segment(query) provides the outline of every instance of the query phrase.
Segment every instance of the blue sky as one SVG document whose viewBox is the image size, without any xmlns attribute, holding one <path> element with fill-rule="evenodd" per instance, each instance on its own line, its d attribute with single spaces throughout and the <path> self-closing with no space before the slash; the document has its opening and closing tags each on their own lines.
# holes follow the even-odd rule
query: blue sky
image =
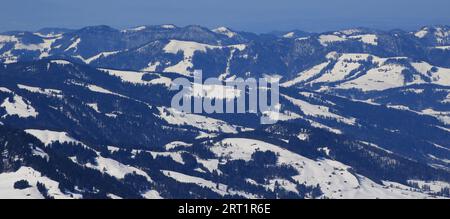
<svg viewBox="0 0 450 219">
<path fill-rule="evenodd" d="M 239 30 L 258 32 L 266 32 L 274 30 L 285 30 L 298 29 L 310 31 L 322 31 L 361 26 L 380 29 L 387 29 L 400 28 L 408 30 L 431 24 L 445 24 L 450 25 L 450 0 L 317 0 L 313 1 L 299 0 L 191 0 L 48 0 L 2 0 L 0 4 L 0 31 L 15 30 L 34 30 L 44 27 L 58 27 L 77 28 L 90 25 L 106 24 L 118 28 L 129 27 L 144 24 L 175 24 L 181 26 L 192 24 L 197 24 L 208 27 L 227 26 Z"/>
</svg>

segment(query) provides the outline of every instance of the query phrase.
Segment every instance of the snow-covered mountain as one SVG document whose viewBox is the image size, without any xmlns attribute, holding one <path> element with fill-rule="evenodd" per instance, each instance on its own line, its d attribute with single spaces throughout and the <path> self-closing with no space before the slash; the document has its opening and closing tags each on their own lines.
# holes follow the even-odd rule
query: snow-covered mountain
<svg viewBox="0 0 450 219">
<path fill-rule="evenodd" d="M 369 54 L 365 54 L 359 53 L 355 54 L 345 53 L 341 54 L 333 52 L 327 55 L 327 60 L 305 71 L 299 73 L 297 77 L 284 83 L 283 86 L 290 86 L 299 85 L 316 87 L 320 85 L 322 90 L 331 88 L 336 89 L 342 89 L 346 90 L 351 89 L 360 90 L 364 92 L 369 91 L 378 91 L 418 84 L 431 84 L 445 86 L 450 86 L 450 68 L 440 67 L 434 66 L 424 61 L 414 61 L 407 57 L 394 57 L 382 58 Z"/>
<path fill-rule="evenodd" d="M 0 119 L 0 198 L 433 198 L 450 196 L 450 69 L 449 30 L 447 26 L 425 27 L 417 32 L 379 31 L 361 28 L 322 33 L 308 33 L 299 31 L 279 32 L 258 35 L 222 27 L 211 30 L 198 26 L 179 27 L 167 24 L 155 26 L 141 26 L 120 30 L 105 26 L 88 27 L 78 30 L 48 28 L 35 32 L 7 32 L 0 35 Z M 279 123 L 260 126 L 257 114 L 192 114 L 180 112 L 170 107 L 171 97 L 176 93 L 169 88 L 175 78 L 184 77 L 191 81 L 194 69 L 202 69 L 205 77 L 216 77 L 222 80 L 238 77 L 281 77 Z M 217 99 L 230 98 L 219 95 L 206 88 L 200 95 Z"/>
</svg>

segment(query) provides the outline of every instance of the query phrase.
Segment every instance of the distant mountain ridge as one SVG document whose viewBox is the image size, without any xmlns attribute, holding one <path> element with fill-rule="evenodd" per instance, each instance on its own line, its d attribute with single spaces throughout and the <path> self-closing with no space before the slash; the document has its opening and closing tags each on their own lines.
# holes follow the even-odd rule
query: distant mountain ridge
<svg viewBox="0 0 450 219">
<path fill-rule="evenodd" d="M 20 32 L 6 33 L 0 37 L 0 61 L 6 63 L 18 61 L 30 61 L 45 58 L 69 60 L 101 67 L 113 67 L 119 69 L 137 70 L 174 71 L 172 67 L 181 62 L 183 58 L 174 54 L 167 54 L 163 48 L 172 41 L 186 42 L 187 46 L 192 50 L 193 56 L 183 62 L 189 65 L 179 71 L 192 72 L 195 68 L 204 70 L 215 76 L 226 73 L 227 68 L 239 76 L 243 76 L 248 72 L 258 76 L 266 74 L 277 74 L 282 75 L 284 80 L 292 79 L 297 74 L 325 60 L 328 53 L 332 52 L 345 53 L 365 53 L 384 58 L 393 57 L 408 57 L 414 61 L 418 60 L 442 67 L 450 67 L 449 58 L 449 26 L 424 27 L 416 32 L 395 31 L 379 31 L 363 28 L 329 32 L 317 34 L 298 31 L 293 31 L 282 34 L 266 34 L 260 35 L 244 32 L 234 31 L 224 27 L 213 30 L 198 26 L 177 27 L 173 25 L 141 26 L 124 30 L 118 30 L 104 25 L 88 27 L 77 30 L 70 31 L 58 29 L 51 34 L 47 34 L 51 29 L 42 31 L 43 33 Z M 230 49 L 232 45 L 241 45 L 246 47 L 237 51 Z M 216 58 L 209 60 L 204 59 L 211 56 Z M 179 48 L 183 50 L 188 48 Z"/>
<path fill-rule="evenodd" d="M 75 30 L 48 28 L 35 32 L 8 32 L 0 34 L 0 154 L 0 198 L 390 198 L 441 198 L 450 196 L 450 26 L 428 26 L 412 32 L 399 30 L 385 31 L 358 28 L 320 33 L 292 31 L 257 34 L 238 31 L 224 27 L 210 29 L 195 25 L 180 27 L 173 25 L 139 26 L 121 30 L 102 25 Z M 239 77 L 246 78 L 281 77 L 280 112 L 263 112 L 259 114 L 193 114 L 180 112 L 171 107 L 171 98 L 177 92 L 169 89 L 175 79 L 181 77 L 192 82 L 194 69 L 202 69 L 205 77 L 214 77 L 224 81 Z M 198 98 L 211 98 L 217 101 L 230 100 L 236 97 L 205 89 Z M 262 114 L 278 116 L 279 122 L 271 125 L 260 125 L 259 118 Z"/>
</svg>

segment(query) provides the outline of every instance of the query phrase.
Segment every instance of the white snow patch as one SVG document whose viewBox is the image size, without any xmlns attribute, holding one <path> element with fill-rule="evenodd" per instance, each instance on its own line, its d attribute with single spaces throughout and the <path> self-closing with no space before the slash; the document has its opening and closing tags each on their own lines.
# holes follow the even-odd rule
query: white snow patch
<svg viewBox="0 0 450 219">
<path fill-rule="evenodd" d="M 121 51 L 114 51 L 110 52 L 102 52 L 94 56 L 87 59 L 82 59 L 85 63 L 89 64 L 94 61 L 100 58 L 105 58 L 111 55 L 113 55 L 118 53 Z"/>
<path fill-rule="evenodd" d="M 323 147 L 316 149 L 320 152 L 321 152 L 325 153 L 328 157 L 330 154 L 331 150 L 327 147 Z"/>
<path fill-rule="evenodd" d="M 232 38 L 237 35 L 236 34 L 236 33 L 225 27 L 221 27 L 217 28 L 211 31 L 213 31 L 213 32 L 227 36 L 228 38 Z"/>
<path fill-rule="evenodd" d="M 425 28 L 419 31 L 414 34 L 417 38 L 424 38 L 428 33 L 428 28 Z"/>
<path fill-rule="evenodd" d="M 428 115 L 432 116 L 436 118 L 442 122 L 447 125 L 450 125 L 450 111 L 437 111 L 433 109 L 429 108 L 421 111 L 421 114 Z"/>
<path fill-rule="evenodd" d="M 78 49 L 77 47 L 80 42 L 81 42 L 81 38 L 75 38 L 77 39 L 72 39 L 73 43 L 63 51 L 66 52 L 72 49 L 74 49 L 73 53 L 74 51 L 75 53 Z"/>
<path fill-rule="evenodd" d="M 297 41 L 301 41 L 306 40 L 311 38 L 309 37 L 301 37 L 294 39 Z"/>
<path fill-rule="evenodd" d="M 200 115 L 185 113 L 172 108 L 158 107 L 158 109 L 160 112 L 160 117 L 166 121 L 170 124 L 175 125 L 182 125 L 191 126 L 205 131 L 212 132 L 236 133 L 237 133 L 236 129 L 237 128 L 223 121 L 207 117 Z"/>
<path fill-rule="evenodd" d="M 438 46 L 434 47 L 435 49 L 446 50 L 450 50 L 450 46 Z"/>
<path fill-rule="evenodd" d="M 176 26 L 171 24 L 164 24 L 166 25 L 161 25 L 162 28 L 168 29 L 172 29 L 176 28 Z"/>
<path fill-rule="evenodd" d="M 358 33 L 362 32 L 361 31 L 360 29 L 346 29 L 348 30 L 343 30 L 339 32 L 346 35 L 352 35 Z"/>
<path fill-rule="evenodd" d="M 206 180 L 202 178 L 191 176 L 181 173 L 173 171 L 163 170 L 160 171 L 166 176 L 174 179 L 182 183 L 190 183 L 199 185 L 199 186 L 207 188 L 212 190 L 212 191 L 217 193 L 223 196 L 226 195 L 227 186 L 223 184 L 217 183 L 211 182 L 213 181 Z"/>
<path fill-rule="evenodd" d="M 284 35 L 283 34 L 283 38 L 293 38 L 295 36 L 295 32 L 291 32 L 287 33 Z"/>
<path fill-rule="evenodd" d="M 108 151 L 112 153 L 117 152 L 121 149 L 119 147 L 111 146 L 107 146 Z"/>
<path fill-rule="evenodd" d="M 161 197 L 158 191 L 154 190 L 150 190 L 146 192 L 141 195 L 146 199 L 163 199 L 163 197 Z"/>
<path fill-rule="evenodd" d="M 449 188 L 450 190 L 450 183 L 445 182 L 441 181 L 432 181 L 414 180 L 408 180 L 408 183 L 412 183 L 417 184 L 420 188 L 424 188 L 424 186 L 429 187 L 430 191 L 433 192 L 439 192 L 443 189 L 445 188 Z"/>
<path fill-rule="evenodd" d="M 181 155 L 183 153 L 182 151 L 172 152 L 160 152 L 146 151 L 149 152 L 152 156 L 153 158 L 160 157 L 168 157 L 172 159 L 174 161 L 180 164 L 184 165 L 185 163 Z"/>
<path fill-rule="evenodd" d="M 193 65 L 192 60 L 195 52 L 205 52 L 209 49 L 216 49 L 225 48 L 222 46 L 217 46 L 188 41 L 171 40 L 164 48 L 164 53 L 176 54 L 179 52 L 183 52 L 183 58 L 180 62 L 175 65 L 165 68 L 163 72 L 173 72 L 181 74 L 188 76 L 191 76 L 193 72 Z M 236 48 L 240 50 L 244 50 L 246 46 L 242 44 L 232 45 L 225 47 L 232 48 Z"/>
<path fill-rule="evenodd" d="M 161 63 L 158 61 L 154 62 L 156 63 L 148 63 L 148 66 L 147 67 L 142 69 L 142 71 L 144 71 L 155 72 L 158 66 L 160 66 Z"/>
<path fill-rule="evenodd" d="M 118 77 L 124 82 L 133 83 L 131 84 L 152 85 L 159 85 L 157 84 L 163 85 L 167 87 L 171 87 L 172 80 L 169 78 L 160 75 L 156 75 L 159 77 L 148 81 L 142 80 L 142 77 L 147 74 L 152 74 L 150 73 L 132 71 L 112 70 L 110 69 L 100 69 L 105 71 L 110 75 L 112 75 Z"/>
<path fill-rule="evenodd" d="M 4 87 L 0 87 L 0 92 L 7 93 L 14 93 L 9 89 Z"/>
<path fill-rule="evenodd" d="M 366 35 L 361 35 L 351 36 L 348 38 L 355 39 L 356 39 L 366 44 L 368 44 L 376 46 L 378 45 L 378 39 L 377 35 L 371 34 L 364 34 Z"/>
<path fill-rule="evenodd" d="M 166 176 L 172 178 L 181 183 L 194 184 L 195 184 L 201 187 L 207 188 L 216 193 L 222 196 L 224 196 L 228 194 L 236 195 L 240 195 L 246 198 L 256 198 L 254 195 L 238 191 L 234 191 L 233 189 L 228 189 L 228 186 L 224 184 L 218 183 L 213 182 L 199 177 L 196 177 L 177 172 L 173 171 L 165 170 L 161 170 L 162 173 Z"/>
<path fill-rule="evenodd" d="M 98 113 L 102 113 L 99 111 L 98 104 L 96 103 L 88 103 L 87 106 L 88 106 Z"/>
<path fill-rule="evenodd" d="M 0 35 L 0 48 L 4 46 L 5 43 L 14 43 L 14 47 L 13 50 L 22 50 L 39 51 L 40 53 L 39 59 L 40 58 L 44 58 L 49 56 L 49 53 L 52 47 L 52 45 L 56 40 L 61 38 L 63 36 L 59 35 L 55 35 L 54 37 L 48 37 L 44 38 L 42 43 L 34 44 L 25 44 L 21 42 L 18 38 L 14 36 L 10 36 Z M 15 62 L 17 58 L 11 55 L 11 50 L 6 54 L 1 55 L 8 58 L 10 63 L 11 62 Z"/>
<path fill-rule="evenodd" d="M 123 179 L 127 174 L 135 174 L 143 176 L 150 182 L 152 182 L 152 180 L 148 175 L 148 174 L 141 170 L 131 166 L 123 164 L 115 160 L 98 156 L 96 159 L 97 164 L 95 165 L 90 163 L 86 164 L 86 167 L 98 170 L 111 176 L 115 177 L 119 179 Z"/>
<path fill-rule="evenodd" d="M 37 182 L 43 183 L 48 190 L 48 194 L 53 197 L 57 199 L 83 198 L 80 196 L 82 195 L 72 194 L 73 195 L 65 194 L 58 189 L 59 183 L 48 178 L 44 176 L 39 172 L 30 167 L 23 166 L 15 172 L 0 173 L 0 199 L 42 199 L 44 198 L 37 188 Z M 14 189 L 14 183 L 21 180 L 25 180 L 28 181 L 31 187 L 23 190 Z"/>
<path fill-rule="evenodd" d="M 125 96 L 120 94 L 115 93 L 104 88 L 100 87 L 96 85 L 95 85 L 90 84 L 85 87 L 87 88 L 91 91 L 99 93 L 108 94 L 117 96 L 126 98 L 129 98 Z"/>
<path fill-rule="evenodd" d="M 32 152 L 33 156 L 38 156 L 48 161 L 50 157 L 49 156 L 47 153 L 40 148 L 38 147 L 34 147 L 36 148 L 32 148 Z"/>
<path fill-rule="evenodd" d="M 62 60 L 51 60 L 50 62 L 54 64 L 63 65 L 69 65 L 73 63 L 68 62 L 70 61 Z"/>
<path fill-rule="evenodd" d="M 358 141 L 365 145 L 371 147 L 378 149 L 379 149 L 386 152 L 390 154 L 394 154 L 393 152 L 377 145 L 378 144 L 370 143 L 372 142 Z"/>
<path fill-rule="evenodd" d="M 356 119 L 352 118 L 346 118 L 344 117 L 331 112 L 329 107 L 320 105 L 314 105 L 302 100 L 297 99 L 284 95 L 282 96 L 295 105 L 298 106 L 305 115 L 310 116 L 322 118 L 327 118 L 336 119 L 337 121 L 342 122 L 349 125 L 355 125 L 356 121 Z"/>
<path fill-rule="evenodd" d="M 163 72 L 174 72 L 189 76 L 192 72 L 192 66 L 193 68 L 192 59 L 195 52 L 205 52 L 209 49 L 219 48 L 221 47 L 194 42 L 187 41 L 171 40 L 164 48 L 164 52 L 167 53 L 176 54 L 181 51 L 184 56 L 183 60 L 174 66 L 168 67 Z"/>
<path fill-rule="evenodd" d="M 430 142 L 431 143 L 437 148 L 443 149 L 449 151 L 450 151 L 450 149 L 438 144 Z"/>
<path fill-rule="evenodd" d="M 42 94 L 48 96 L 56 97 L 58 98 L 62 98 L 62 92 L 61 90 L 53 89 L 46 89 L 38 87 L 29 86 L 20 84 L 16 85 L 21 89 L 23 89 L 33 93 L 37 93 Z"/>
<path fill-rule="evenodd" d="M 421 193 L 413 192 L 408 189 L 388 188 L 384 185 L 380 185 L 360 175 L 353 175 L 350 170 L 350 167 L 336 161 L 326 159 L 312 160 L 272 144 L 257 140 L 241 138 L 227 138 L 214 145 L 211 149 L 217 156 L 225 158 L 229 160 L 237 160 L 239 159 L 249 161 L 252 154 L 256 151 L 271 151 L 278 155 L 278 164 L 283 164 L 291 166 L 298 170 L 299 174 L 291 178 L 296 182 L 311 186 L 320 185 L 325 197 L 330 198 L 426 198 L 431 196 Z"/>
<path fill-rule="evenodd" d="M 147 29 L 147 27 L 145 26 L 140 26 L 136 27 L 128 29 L 127 29 L 120 31 L 124 33 L 131 32 L 136 32 L 141 31 Z"/>
<path fill-rule="evenodd" d="M 450 68 L 446 68 L 434 66 L 426 62 L 419 62 L 417 63 L 411 63 L 411 64 L 418 72 L 427 77 L 431 79 L 431 83 L 447 86 L 450 86 Z"/>
<path fill-rule="evenodd" d="M 343 80 L 351 74 L 354 70 L 358 69 L 361 65 L 357 62 L 355 62 L 349 61 L 341 57 L 331 70 L 327 71 L 318 78 L 309 83 L 331 82 L 335 82 L 338 81 Z"/>
<path fill-rule="evenodd" d="M 273 121 L 285 121 L 297 119 L 302 117 L 301 116 L 293 112 L 286 110 L 284 111 L 266 111 L 262 112 L 263 115 Z"/>
<path fill-rule="evenodd" d="M 342 42 L 348 40 L 346 39 L 336 35 L 322 35 L 320 36 L 319 37 L 319 42 L 324 46 L 328 46 L 330 44 L 337 42 Z"/>
<path fill-rule="evenodd" d="M 241 90 L 239 90 L 231 86 L 219 85 L 214 85 L 198 84 L 194 83 L 192 89 L 190 89 L 191 96 L 198 97 L 200 97 L 212 99 L 220 99 L 218 100 L 227 99 L 234 99 L 240 97 L 241 93 Z"/>
<path fill-rule="evenodd" d="M 302 141 L 306 141 L 308 140 L 310 135 L 308 134 L 310 133 L 304 132 L 300 132 L 297 136 L 298 139 Z"/>
<path fill-rule="evenodd" d="M 17 95 L 13 95 L 12 102 L 9 97 L 4 99 L 3 103 L 0 106 L 4 108 L 7 114 L 2 116 L 2 118 L 9 116 L 17 115 L 20 118 L 27 118 L 32 117 L 36 118 L 39 114 L 32 106 L 28 101 Z"/>
<path fill-rule="evenodd" d="M 108 198 L 117 200 L 120 199 L 124 199 L 122 197 L 112 194 L 107 194 L 107 196 Z"/>
<path fill-rule="evenodd" d="M 166 150 L 169 150 L 182 147 L 184 148 L 193 146 L 191 145 L 193 144 L 189 144 L 184 142 L 178 141 L 174 141 L 169 143 L 164 146 Z"/>
<path fill-rule="evenodd" d="M 401 87 L 405 85 L 405 79 L 402 73 L 405 67 L 399 65 L 387 64 L 389 65 L 384 65 L 380 67 L 371 69 L 364 75 L 353 80 L 339 84 L 338 88 L 346 89 L 353 88 L 360 89 L 363 91 L 384 90 L 392 88 Z"/>
<path fill-rule="evenodd" d="M 324 62 L 326 63 L 322 63 L 311 68 L 298 74 L 298 77 L 297 77 L 292 80 L 285 82 L 280 85 L 283 87 L 290 87 L 299 83 L 304 82 L 320 73 L 329 63 L 330 62 Z"/>
<path fill-rule="evenodd" d="M 112 118 L 117 118 L 118 115 L 114 113 L 105 113 L 106 116 Z"/>
<path fill-rule="evenodd" d="M 36 137 L 37 138 L 46 146 L 48 146 L 55 142 L 65 143 L 69 143 L 82 144 L 80 141 L 76 140 L 68 135 L 68 133 L 64 132 L 59 132 L 47 130 L 30 129 L 26 129 L 25 132 Z"/>
<path fill-rule="evenodd" d="M 447 164 L 450 164 L 450 159 L 440 158 L 435 156 L 431 154 L 428 154 L 428 157 L 432 158 L 431 159 L 443 162 Z"/>
</svg>

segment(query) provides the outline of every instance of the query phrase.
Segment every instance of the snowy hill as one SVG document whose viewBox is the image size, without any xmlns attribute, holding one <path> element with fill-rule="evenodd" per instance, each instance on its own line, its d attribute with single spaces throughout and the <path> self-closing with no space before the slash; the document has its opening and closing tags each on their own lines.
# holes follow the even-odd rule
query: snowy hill
<svg viewBox="0 0 450 219">
<path fill-rule="evenodd" d="M 0 35 L 0 119 L 0 198 L 435 198 L 450 197 L 450 64 L 447 35 L 448 27 L 426 27 L 414 32 L 394 31 L 379 31 L 361 28 L 319 33 L 292 31 L 258 35 L 222 27 L 212 30 L 198 26 L 179 27 L 167 24 L 154 26 L 140 26 L 119 30 L 106 26 L 87 27 L 77 30 L 50 28 L 35 32 L 7 32 Z M 194 69 L 202 69 L 205 77 L 214 77 L 224 80 L 239 77 L 281 77 L 279 123 L 261 126 L 258 114 L 197 114 L 180 112 L 171 107 L 171 98 L 176 92 L 169 89 L 175 78 L 182 77 L 191 81 Z M 208 87 L 191 96 L 220 100 L 233 99 L 240 94 L 231 91 L 223 95 Z"/>
<path fill-rule="evenodd" d="M 304 85 L 316 85 L 320 84 L 339 89 L 357 89 L 365 91 L 383 90 L 407 86 L 415 84 L 432 84 L 444 86 L 450 86 L 450 68 L 437 67 L 423 61 L 419 62 L 415 62 L 405 57 L 398 57 L 382 58 L 368 54 L 349 54 L 347 53 L 341 54 L 333 52 L 327 55 L 327 61 L 298 74 L 299 76 L 291 80 L 284 83 L 283 86 L 292 86 L 297 84 Z"/>
</svg>

